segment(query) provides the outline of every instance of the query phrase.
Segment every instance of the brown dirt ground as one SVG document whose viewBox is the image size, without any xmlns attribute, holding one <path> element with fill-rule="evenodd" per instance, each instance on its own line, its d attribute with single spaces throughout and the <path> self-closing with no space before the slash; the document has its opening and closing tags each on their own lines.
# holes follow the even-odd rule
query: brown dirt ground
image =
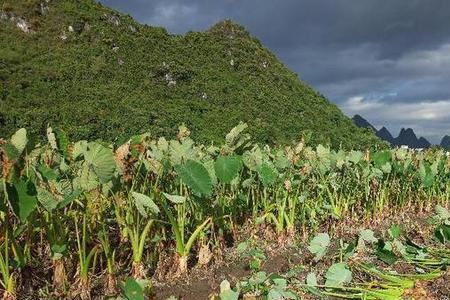
<svg viewBox="0 0 450 300">
<path fill-rule="evenodd" d="M 220 282 L 226 278 L 233 285 L 242 278 L 249 276 L 248 261 L 240 260 L 233 247 L 225 249 L 224 257 L 219 262 L 203 268 L 193 268 L 186 278 L 172 280 L 156 281 L 154 286 L 155 294 L 153 299 L 166 299 L 170 296 L 174 296 L 181 300 L 194 300 L 211 299 L 218 294 Z M 432 228 L 426 223 L 431 211 L 413 211 L 409 209 L 385 214 L 380 214 L 378 218 L 367 220 L 346 220 L 327 224 L 319 228 L 318 232 L 330 232 L 333 242 L 341 238 L 348 241 L 358 235 L 359 230 L 366 228 L 372 229 L 379 237 L 393 224 L 401 224 L 402 232 L 419 244 L 429 241 L 432 234 Z M 265 272 L 282 274 L 295 266 L 301 265 L 305 266 L 305 272 L 299 275 L 299 279 L 304 279 L 309 269 L 314 268 L 319 275 L 325 272 L 333 257 L 316 264 L 306 249 L 307 236 L 300 237 L 291 245 L 280 244 L 274 233 L 268 234 L 267 229 L 260 229 L 256 231 L 243 230 L 239 234 L 238 241 L 246 240 L 250 237 L 257 238 L 267 255 L 267 260 L 262 267 Z M 415 290 L 410 291 L 417 299 L 450 299 L 450 279 L 449 274 L 432 282 L 424 282 L 418 283 Z M 397 265 L 396 269 L 406 271 L 412 271 L 410 266 Z M 302 294 L 302 299 L 314 298 Z M 419 298 L 423 295 L 430 298 Z M 334 252 L 332 248 L 330 253 Z"/>
</svg>

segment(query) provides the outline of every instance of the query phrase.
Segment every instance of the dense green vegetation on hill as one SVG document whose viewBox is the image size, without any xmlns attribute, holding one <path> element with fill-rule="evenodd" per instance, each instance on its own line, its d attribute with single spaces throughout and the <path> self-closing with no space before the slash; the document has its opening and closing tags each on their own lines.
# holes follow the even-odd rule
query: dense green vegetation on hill
<svg viewBox="0 0 450 300">
<path fill-rule="evenodd" d="M 322 143 L 349 148 L 360 148 L 380 143 L 372 133 L 358 128 L 333 104 L 300 80 L 243 28 L 230 21 L 220 22 L 205 32 L 190 32 L 185 35 L 170 35 L 165 29 L 138 24 L 131 17 L 120 14 L 91 0 L 52 1 L 32 0 L 24 1 L 0 0 L 0 136 L 8 136 L 21 127 L 25 127 L 32 133 L 43 136 L 48 124 L 61 127 L 74 139 L 121 139 L 147 130 L 156 135 L 172 135 L 183 122 L 189 127 L 197 140 L 218 142 L 224 134 L 241 121 L 247 122 L 256 141 L 267 143 L 289 143 L 307 131 L 312 132 L 312 144 Z"/>
</svg>

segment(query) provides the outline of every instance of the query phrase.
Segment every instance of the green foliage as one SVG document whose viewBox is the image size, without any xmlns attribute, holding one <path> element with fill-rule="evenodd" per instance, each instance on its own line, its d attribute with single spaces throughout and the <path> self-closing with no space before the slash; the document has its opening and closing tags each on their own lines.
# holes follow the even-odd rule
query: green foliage
<svg viewBox="0 0 450 300">
<path fill-rule="evenodd" d="M 107 183 L 112 177 L 116 168 L 116 163 L 114 159 L 114 155 L 111 149 L 104 146 L 96 142 L 87 144 L 87 150 L 84 154 L 85 161 L 88 165 L 95 173 L 98 177 L 101 183 Z"/>
<path fill-rule="evenodd" d="M 0 20 L 0 136 L 10 136 L 17 128 L 25 127 L 32 133 L 45 137 L 47 124 L 65 129 L 70 139 L 120 141 L 135 134 L 149 131 L 156 135 L 171 135 L 176 133 L 178 125 L 184 123 L 193 130 L 193 136 L 197 141 L 219 143 L 227 132 L 240 121 L 246 121 L 256 143 L 285 144 L 308 132 L 313 132 L 310 144 L 330 144 L 334 147 L 363 148 L 381 144 L 374 134 L 356 127 L 337 107 L 302 81 L 244 29 L 231 21 L 221 21 L 206 32 L 190 32 L 183 36 L 168 34 L 165 29 L 139 24 L 129 17 L 102 6 L 93 0 L 73 0 L 51 1 L 42 5 L 48 6 L 48 13 L 41 14 L 41 1 L 24 1 L 2 0 L 9 12 L 31 24 L 34 34 L 24 34 L 11 20 Z M 233 138 L 236 132 L 227 137 L 226 151 L 238 148 L 246 141 L 246 137 Z M 65 151 L 60 135 L 54 130 L 59 149 Z M 237 131 L 245 129 L 243 124 Z"/>
<path fill-rule="evenodd" d="M 132 278 L 127 278 L 122 288 L 123 295 L 124 295 L 127 300 L 144 300 L 144 289 L 141 284 L 140 284 L 135 280 Z"/>
<path fill-rule="evenodd" d="M 234 290 L 230 289 L 228 281 L 223 281 L 221 285 L 221 295 L 220 293 L 221 300 L 231 300 L 238 299 L 239 294 L 244 295 L 244 300 L 246 294 L 251 295 L 259 295 L 264 296 L 264 299 L 273 300 L 293 299 L 291 300 L 299 299 L 297 295 L 288 284 L 288 279 L 276 274 L 268 274 L 262 270 L 253 274 L 247 279 L 238 282 Z"/>
<path fill-rule="evenodd" d="M 214 165 L 215 173 L 219 180 L 223 183 L 230 183 L 238 174 L 242 166 L 242 159 L 238 156 L 235 155 L 231 156 L 221 156 L 217 158 Z"/>
<path fill-rule="evenodd" d="M 134 199 L 136 207 L 139 212 L 143 217 L 147 217 L 148 216 L 146 208 L 150 209 L 151 213 L 156 214 L 158 214 L 160 211 L 158 207 L 150 197 L 146 195 L 139 193 L 135 192 L 131 192 Z"/>
<path fill-rule="evenodd" d="M 360 231 L 360 237 L 363 241 L 371 243 L 376 242 L 379 240 L 374 236 L 374 232 L 373 231 L 368 229 L 365 229 Z"/>
<path fill-rule="evenodd" d="M 49 212 L 57 208 L 58 204 L 58 200 L 48 191 L 47 190 L 40 187 L 38 187 L 37 190 L 37 198 L 38 200 L 45 209 Z"/>
<path fill-rule="evenodd" d="M 271 276 L 271 281 L 272 279 L 273 284 L 267 295 L 267 299 L 270 300 L 275 300 L 292 299 L 294 300 L 299 299 L 297 295 L 292 291 L 288 288 L 288 284 L 287 280 L 281 277 L 277 276 Z"/>
<path fill-rule="evenodd" d="M 442 224 L 438 226 L 435 231 L 435 236 L 440 242 L 444 244 L 450 242 L 450 225 Z"/>
<path fill-rule="evenodd" d="M 318 285 L 317 278 L 316 274 L 312 272 L 311 272 L 307 274 L 306 280 L 306 284 L 309 286 L 313 287 Z"/>
<path fill-rule="evenodd" d="M 186 201 L 186 197 L 177 195 L 172 195 L 165 193 L 163 193 L 164 197 L 173 203 L 174 204 L 181 204 L 185 202 Z"/>
<path fill-rule="evenodd" d="M 328 234 L 326 233 L 320 233 L 314 237 L 311 241 L 308 247 L 308 249 L 311 253 L 315 255 L 314 260 L 318 261 L 323 258 L 327 251 L 328 247 L 330 243 L 330 238 Z"/>
<path fill-rule="evenodd" d="M 389 246 L 391 245 L 384 242 L 384 241 L 380 239 L 377 243 L 377 247 L 376 254 L 378 258 L 387 264 L 390 265 L 394 264 L 398 259 L 397 255 L 394 253 L 392 247 Z"/>
<path fill-rule="evenodd" d="M 252 244 L 251 242 L 247 241 L 248 242 L 243 242 L 238 245 L 237 250 L 238 253 L 242 258 L 249 259 L 249 265 L 250 269 L 254 271 L 258 271 L 261 269 L 262 263 L 266 260 L 266 256 L 262 250 L 258 247 Z"/>
<path fill-rule="evenodd" d="M 230 284 L 227 280 L 225 280 L 221 282 L 220 287 L 220 294 L 219 296 L 221 300 L 238 300 L 239 296 L 239 292 L 237 292 L 231 289 Z"/>
<path fill-rule="evenodd" d="M 375 153 L 372 158 L 376 167 L 380 168 L 390 162 L 392 153 L 388 151 L 381 151 L 376 153 Z"/>
<path fill-rule="evenodd" d="M 450 225 L 450 212 L 446 208 L 441 206 L 442 205 L 438 205 L 435 207 L 435 211 L 436 213 L 435 218 L 438 221 L 446 223 L 448 225 Z"/>
<path fill-rule="evenodd" d="M 264 186 L 269 186 L 275 182 L 278 176 L 278 174 L 276 170 L 273 165 L 266 162 L 263 162 L 259 167 L 258 173 L 260 179 Z"/>
<path fill-rule="evenodd" d="M 389 231 L 388 230 L 390 237 L 396 239 L 394 238 L 399 238 L 401 234 L 401 229 L 399 225 L 398 224 L 394 224 L 390 226 Z"/>
<path fill-rule="evenodd" d="M 26 129 L 22 128 L 20 129 L 12 135 L 11 139 L 11 143 L 17 150 L 19 154 L 23 152 L 25 148 L 28 141 L 27 137 L 27 133 Z"/>
<path fill-rule="evenodd" d="M 177 173 L 183 181 L 186 184 L 195 192 L 207 196 L 211 195 L 212 190 L 212 184 L 210 176 L 207 170 L 204 165 L 198 162 L 192 160 L 188 160 L 187 162 L 181 165 L 177 165 L 174 167 Z"/>
<path fill-rule="evenodd" d="M 16 182 L 8 188 L 8 197 L 11 205 L 15 214 L 19 217 L 21 221 L 25 221 L 32 212 L 36 209 L 38 201 L 37 200 L 35 186 L 29 179 L 23 178 Z"/>
<path fill-rule="evenodd" d="M 335 263 L 328 269 L 325 275 L 326 279 L 325 285 L 328 286 L 334 287 L 338 287 L 350 282 L 351 282 L 352 278 L 352 273 L 348 268 L 347 264 L 345 263 Z"/>
<path fill-rule="evenodd" d="M 426 187 L 430 187 L 433 185 L 434 181 L 435 175 L 429 163 L 425 161 L 423 161 L 420 166 L 419 173 L 419 175 L 423 185 Z"/>
</svg>

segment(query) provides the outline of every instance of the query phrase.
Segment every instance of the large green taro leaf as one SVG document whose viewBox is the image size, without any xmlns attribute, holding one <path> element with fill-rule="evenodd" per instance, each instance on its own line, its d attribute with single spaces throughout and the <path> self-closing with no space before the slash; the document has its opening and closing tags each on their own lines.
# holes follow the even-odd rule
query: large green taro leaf
<svg viewBox="0 0 450 300">
<path fill-rule="evenodd" d="M 240 157 L 236 155 L 230 156 L 219 156 L 215 162 L 214 168 L 217 178 L 223 183 L 230 183 L 239 173 L 241 169 L 242 165 L 242 161 Z"/>
<path fill-rule="evenodd" d="M 269 186 L 274 183 L 278 176 L 278 174 L 276 170 L 272 165 L 267 162 L 263 162 L 260 166 L 258 170 L 258 174 L 260 179 L 264 186 Z"/>
<path fill-rule="evenodd" d="M 24 150 L 28 142 L 27 133 L 26 129 L 22 128 L 20 129 L 12 135 L 11 140 L 11 144 L 16 148 L 19 153 L 22 153 Z"/>
<path fill-rule="evenodd" d="M 34 184 L 30 181 L 24 178 L 22 178 L 16 182 L 12 185 L 8 187 L 8 197 L 14 212 L 20 219 L 21 221 L 25 221 L 32 212 L 36 209 L 37 203 L 36 190 Z"/>
<path fill-rule="evenodd" d="M 192 160 L 188 160 L 185 164 L 177 165 L 174 167 L 178 175 L 182 180 L 186 184 L 195 192 L 207 196 L 211 195 L 212 189 L 212 182 L 208 172 L 206 168 L 201 163 Z"/>
<path fill-rule="evenodd" d="M 390 151 L 379 151 L 381 152 L 377 152 L 372 155 L 372 159 L 374 163 L 374 165 L 378 168 L 380 168 L 385 165 L 391 161 L 392 155 Z"/>
<path fill-rule="evenodd" d="M 116 167 L 116 163 L 114 158 L 114 154 L 112 149 L 106 147 L 98 143 L 89 143 L 88 148 L 84 155 L 86 161 L 93 170 L 98 177 L 101 183 L 106 183 L 112 179 Z"/>
<path fill-rule="evenodd" d="M 435 176 L 434 176 L 433 172 L 429 163 L 425 161 L 424 161 L 420 163 L 419 171 L 419 175 L 422 182 L 422 185 L 427 188 L 432 186 L 434 183 Z"/>
<path fill-rule="evenodd" d="M 318 261 L 323 258 L 327 251 L 330 243 L 330 238 L 328 234 L 326 233 L 319 233 L 312 239 L 308 247 L 307 248 L 311 253 L 315 255 L 314 261 Z"/>
</svg>

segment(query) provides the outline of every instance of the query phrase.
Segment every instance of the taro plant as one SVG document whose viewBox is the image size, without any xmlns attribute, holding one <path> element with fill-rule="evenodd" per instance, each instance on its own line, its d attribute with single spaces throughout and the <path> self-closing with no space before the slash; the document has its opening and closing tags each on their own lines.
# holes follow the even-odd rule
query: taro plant
<svg viewBox="0 0 450 300">
<path fill-rule="evenodd" d="M 80 231 L 78 223 L 79 220 L 75 215 L 74 220 L 76 237 L 77 251 L 78 257 L 77 284 L 75 287 L 74 292 L 77 296 L 78 294 L 82 300 L 90 299 L 91 286 L 90 269 L 95 269 L 96 261 L 98 250 L 98 246 L 96 245 L 89 247 L 89 238 L 90 234 L 87 230 L 86 214 L 84 214 L 82 218 L 82 226 Z"/>
<path fill-rule="evenodd" d="M 306 235 L 333 219 L 360 217 L 368 219 L 376 213 L 414 207 L 426 210 L 438 203 L 435 238 L 445 244 L 450 240 L 449 215 L 445 208 L 450 194 L 450 163 L 444 152 L 433 149 L 421 152 L 403 149 L 361 152 L 334 150 L 326 146 L 309 147 L 306 140 L 284 148 L 252 144 L 244 132 L 246 125 L 242 122 L 228 134 L 223 145 L 198 145 L 190 138 L 188 128 L 181 126 L 176 140 L 155 139 L 148 134 L 134 136 L 113 152 L 114 146 L 100 141 L 79 141 L 71 144 L 62 130 L 47 128 L 47 143 L 33 144 L 25 129 L 20 129 L 8 140 L 0 139 L 0 194 L 2 289 L 11 289 L 23 280 L 22 272 L 29 269 L 33 255 L 51 257 L 56 296 L 65 297 L 65 290 L 71 282 L 65 271 L 78 262 L 77 287 L 88 290 L 89 280 L 100 268 L 93 268 L 97 250 L 102 250 L 105 261 L 107 291 L 114 295 L 115 277 L 125 275 L 115 264 L 130 266 L 131 276 L 139 281 L 153 268 L 152 243 L 157 240 L 175 244 L 174 251 L 176 275 L 186 274 L 188 257 L 202 245 L 216 244 L 220 250 L 238 236 L 238 226 L 244 224 L 251 226 L 259 219 L 275 229 L 282 241 L 300 231 Z M 360 233 L 359 247 L 374 245 L 357 254 L 371 253 L 390 265 L 402 259 L 426 273 L 447 265 L 450 255 L 446 249 L 417 245 L 392 230 L 387 238 L 376 239 L 372 232 L 365 230 Z M 398 288 L 391 284 L 387 290 L 378 285 L 372 289 L 359 285 L 352 287 L 345 284 L 331 291 L 362 298 L 390 292 Z M 318 261 L 329 252 L 330 237 L 324 233 L 313 238 L 308 248 Z M 338 263 L 345 263 L 357 247 L 356 242 L 348 245 L 341 241 Z M 269 285 L 282 290 L 284 281 L 263 280 L 258 289 L 265 297 Z M 260 271 L 263 258 L 256 250 L 251 256 L 254 273 Z M 321 291 L 329 292 L 330 287 L 317 288 Z M 373 272 L 367 276 L 379 278 Z M 355 267 L 348 262 L 348 270 Z"/>
<path fill-rule="evenodd" d="M 15 299 L 16 294 L 15 293 L 15 281 L 14 274 L 11 272 L 9 246 L 9 241 L 8 232 L 6 231 L 3 242 L 0 246 L 0 285 L 3 292 L 2 299 L 8 300 L 11 299 Z"/>
<path fill-rule="evenodd" d="M 68 220 L 63 214 L 53 213 L 55 214 L 51 214 L 44 215 L 45 218 L 43 226 L 47 234 L 47 238 L 50 248 L 53 272 L 53 284 L 56 291 L 63 292 L 67 289 L 67 277 L 66 273 L 65 260 L 69 251 L 69 228 L 67 225 Z"/>
<path fill-rule="evenodd" d="M 104 258 L 106 259 L 106 277 L 104 287 L 105 285 L 105 294 L 110 295 L 115 295 L 117 292 L 116 264 L 115 258 L 116 254 L 116 250 L 112 246 L 109 235 L 109 232 L 105 224 L 101 224 L 100 232 L 99 230 L 97 237 L 101 246 Z"/>
<path fill-rule="evenodd" d="M 299 195 L 291 193 L 285 186 L 272 189 L 272 194 L 275 201 L 274 201 L 265 207 L 265 214 L 258 219 L 258 221 L 267 220 L 274 225 L 279 238 L 280 242 L 284 242 L 286 237 L 291 238 L 294 234 L 295 227 L 297 216 L 298 202 L 303 201 L 305 197 L 304 195 Z M 292 185 L 286 182 L 285 185 Z"/>
<path fill-rule="evenodd" d="M 234 230 L 234 225 L 237 221 L 237 219 L 240 215 L 240 211 L 238 196 L 241 191 L 238 188 L 239 176 L 243 165 L 241 156 L 233 154 L 227 155 L 219 155 L 214 162 L 214 173 L 218 180 L 217 188 L 218 190 L 216 200 L 216 206 L 214 210 L 215 222 L 218 224 L 222 235 L 224 230 Z M 227 147 L 228 151 L 231 148 Z"/>
<path fill-rule="evenodd" d="M 288 279 L 276 274 L 268 274 L 262 270 L 251 275 L 250 277 L 238 282 L 234 290 L 229 287 L 229 283 L 226 281 L 222 282 L 221 287 L 221 292 L 220 297 L 224 300 L 231 300 L 238 299 L 238 294 L 244 295 L 244 300 L 246 297 L 260 297 L 264 299 L 273 300 L 279 299 L 294 300 L 299 299 L 296 293 L 290 288 Z"/>
<path fill-rule="evenodd" d="M 258 247 L 251 242 L 252 241 L 248 241 L 246 242 L 241 242 L 237 247 L 237 252 L 240 257 L 249 260 L 249 267 L 253 272 L 257 272 L 261 270 L 262 265 L 265 261 L 267 258 L 263 250 Z"/>
<path fill-rule="evenodd" d="M 70 217 L 73 202 L 78 201 L 82 194 L 80 190 L 69 191 L 64 195 L 55 195 L 42 187 L 38 187 L 38 200 L 44 209 L 40 210 L 41 215 L 40 222 L 41 227 L 45 233 L 49 247 L 53 271 L 53 286 L 57 292 L 65 292 L 67 287 L 67 279 L 65 263 L 69 253 L 70 237 L 70 233 L 72 221 Z M 46 187 L 51 190 L 50 186 Z"/>
<path fill-rule="evenodd" d="M 163 193 L 164 198 L 161 202 L 162 207 L 168 218 L 175 241 L 176 245 L 176 255 L 177 269 L 175 274 L 179 276 L 187 272 L 187 261 L 193 245 L 197 238 L 211 225 L 212 221 L 210 217 L 205 220 L 195 227 L 193 231 L 189 237 L 186 237 L 187 222 L 186 207 L 187 198 L 183 196 L 166 194 L 168 193 Z M 171 202 L 175 207 L 176 214 L 173 212 L 168 203 Z"/>
<path fill-rule="evenodd" d="M 213 188 L 211 179 L 208 171 L 202 163 L 192 160 L 188 160 L 187 162 L 174 166 L 176 172 L 183 182 L 191 188 L 194 193 L 205 196 L 210 196 Z"/>
<path fill-rule="evenodd" d="M 146 273 L 143 263 L 143 259 L 146 242 L 150 234 L 150 232 L 154 223 L 154 219 L 150 217 L 159 214 L 160 210 L 153 200 L 149 196 L 136 192 L 131 192 L 131 197 L 129 203 L 125 204 L 124 209 L 116 205 L 116 215 L 119 221 L 119 225 L 123 226 L 125 233 L 129 240 L 131 247 L 133 261 L 132 262 L 132 276 L 136 279 L 142 279 L 146 277 Z"/>
<path fill-rule="evenodd" d="M 308 249 L 311 253 L 315 255 L 314 258 L 315 262 L 320 260 L 324 257 L 328 250 L 328 248 L 330 244 L 330 238 L 328 234 L 326 233 L 319 233 L 312 239 L 308 247 Z"/>
<path fill-rule="evenodd" d="M 435 212 L 436 212 L 432 220 L 437 226 L 435 230 L 435 234 L 434 234 L 437 240 L 444 244 L 450 242 L 450 213 L 446 208 L 439 205 L 438 204 L 435 208 Z"/>
</svg>

